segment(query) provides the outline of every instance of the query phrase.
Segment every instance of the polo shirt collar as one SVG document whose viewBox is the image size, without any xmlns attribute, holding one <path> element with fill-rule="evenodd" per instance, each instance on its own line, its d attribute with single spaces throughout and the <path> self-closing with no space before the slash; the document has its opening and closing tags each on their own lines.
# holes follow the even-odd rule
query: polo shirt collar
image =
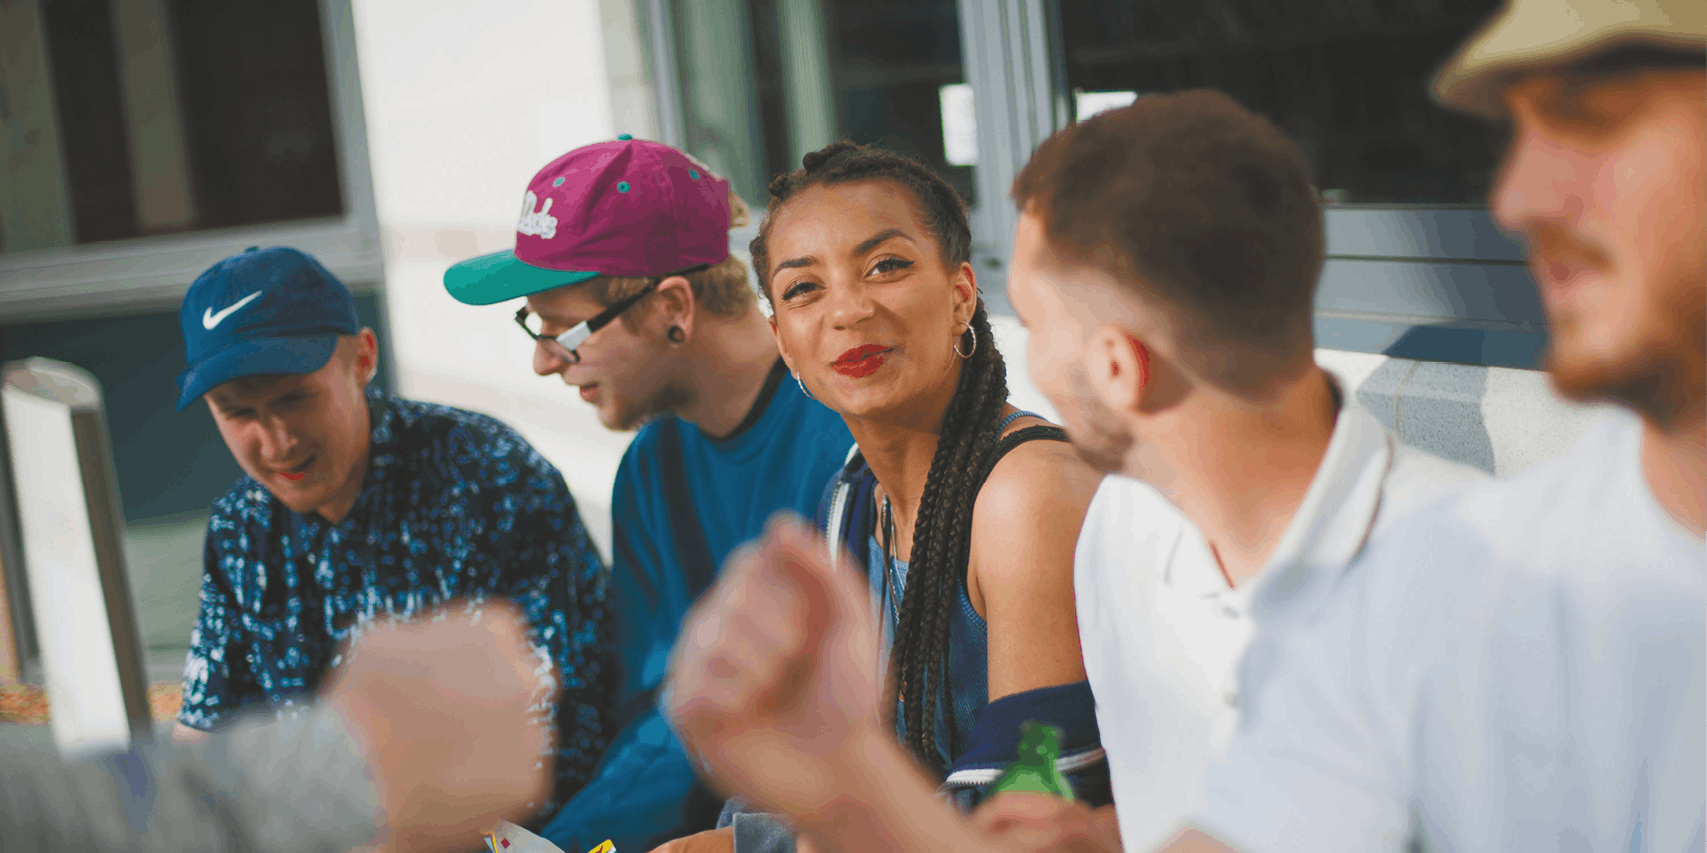
<svg viewBox="0 0 1707 853">
<path fill-rule="evenodd" d="M 1164 560 L 1166 585 L 1184 595 L 1205 598 L 1223 596 L 1222 600 L 1248 604 L 1250 611 L 1277 612 L 1291 605 L 1322 573 L 1337 576 L 1361 550 L 1375 521 L 1383 484 L 1394 453 L 1386 428 L 1348 398 L 1335 376 L 1324 371 L 1340 404 L 1329 444 L 1306 494 L 1261 573 L 1248 584 L 1234 591 L 1212 558 L 1206 560 L 1174 559 L 1189 537 L 1201 535 L 1183 525 Z"/>
<path fill-rule="evenodd" d="M 1347 398 L 1333 374 L 1328 375 L 1341 402 L 1330 444 L 1307 492 L 1261 575 L 1249 586 L 1250 606 L 1252 613 L 1276 614 L 1300 603 L 1312 587 L 1331 587 L 1363 548 L 1376 521 L 1384 485 L 1394 457 L 1393 438 L 1373 416 Z"/>
</svg>

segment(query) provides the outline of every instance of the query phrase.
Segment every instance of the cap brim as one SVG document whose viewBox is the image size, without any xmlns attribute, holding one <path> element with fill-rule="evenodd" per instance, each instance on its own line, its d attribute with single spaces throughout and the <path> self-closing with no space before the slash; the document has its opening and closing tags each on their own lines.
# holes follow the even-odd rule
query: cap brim
<svg viewBox="0 0 1707 853">
<path fill-rule="evenodd" d="M 325 366 L 336 349 L 339 335 L 266 339 L 238 342 L 219 351 L 182 373 L 179 378 L 180 392 L 178 407 L 179 412 L 207 392 L 228 381 L 247 376 L 274 374 L 300 375 L 313 372 Z"/>
<path fill-rule="evenodd" d="M 1514 74 L 1562 67 L 1623 44 L 1643 43 L 1683 50 L 1700 50 L 1707 41 L 1707 5 L 1697 1 L 1664 11 L 1652 3 L 1619 4 L 1598 11 L 1600 20 L 1585 22 L 1580 15 L 1564 14 L 1567 10 L 1536 3 L 1511 3 L 1471 37 L 1440 67 L 1431 84 L 1431 93 L 1441 105 L 1495 120 L 1505 113 L 1501 92 Z"/>
<path fill-rule="evenodd" d="M 585 281 L 598 276 L 598 272 L 567 271 L 547 269 L 530 265 L 516 259 L 512 250 L 504 250 L 457 263 L 447 270 L 444 277 L 445 287 L 451 296 L 461 302 L 473 305 L 489 305 Z"/>
</svg>

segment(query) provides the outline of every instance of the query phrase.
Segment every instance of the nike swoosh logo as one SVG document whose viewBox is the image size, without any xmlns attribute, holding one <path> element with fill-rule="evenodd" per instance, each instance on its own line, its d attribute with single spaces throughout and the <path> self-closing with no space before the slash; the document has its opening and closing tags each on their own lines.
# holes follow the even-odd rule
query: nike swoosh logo
<svg viewBox="0 0 1707 853">
<path fill-rule="evenodd" d="M 212 330 L 217 326 L 227 317 L 242 307 L 260 296 L 262 292 L 258 291 L 242 299 L 217 313 L 213 312 L 211 308 L 206 309 L 202 320 L 205 330 Z"/>
</svg>

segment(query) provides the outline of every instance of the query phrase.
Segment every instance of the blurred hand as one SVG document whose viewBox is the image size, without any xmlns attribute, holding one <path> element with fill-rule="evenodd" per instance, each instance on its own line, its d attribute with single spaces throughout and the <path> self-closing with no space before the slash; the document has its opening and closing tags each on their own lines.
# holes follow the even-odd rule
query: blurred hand
<svg viewBox="0 0 1707 853">
<path fill-rule="evenodd" d="M 478 845 L 478 835 L 500 820 L 520 820 L 547 795 L 554 767 L 540 756 L 548 750 L 553 732 L 529 706 L 539 687 L 538 658 L 529 645 L 526 621 L 508 604 L 483 602 L 478 616 L 466 613 L 459 601 L 410 623 L 376 624 L 364 631 L 323 694 L 327 704 L 336 709 L 363 750 L 379 794 L 382 821 L 373 850 L 464 851 Z"/>
<path fill-rule="evenodd" d="M 1014 851 L 1118 851 L 1122 849 L 1114 806 L 1093 810 L 1082 804 L 1047 795 L 1017 792 L 1000 794 L 979 807 L 971 816 L 972 827 L 994 847 Z"/>
<path fill-rule="evenodd" d="M 672 657 L 665 706 L 689 751 L 718 785 L 748 798 L 763 809 L 795 815 L 813 815 L 838 796 L 833 787 L 849 756 L 886 737 L 878 711 L 881 689 L 877 675 L 876 642 L 867 589 L 855 574 L 831 566 L 822 541 L 796 521 L 777 521 L 759 546 L 746 546 L 731 557 L 714 589 L 690 612 Z"/>
<path fill-rule="evenodd" d="M 705 831 L 670 841 L 656 848 L 652 853 L 733 853 L 734 847 L 733 828 L 724 828 Z"/>
</svg>

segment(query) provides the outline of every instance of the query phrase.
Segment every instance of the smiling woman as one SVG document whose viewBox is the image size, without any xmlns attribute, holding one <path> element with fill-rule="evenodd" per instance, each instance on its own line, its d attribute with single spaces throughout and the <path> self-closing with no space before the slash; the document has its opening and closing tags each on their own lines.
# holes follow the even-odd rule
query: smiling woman
<svg viewBox="0 0 1707 853">
<path fill-rule="evenodd" d="M 1019 719 L 1047 719 L 1067 730 L 1067 753 L 1081 760 L 1097 751 L 1097 736 L 1078 646 L 1072 589 L 1072 556 L 1078 528 L 1099 478 L 1075 457 L 1058 429 L 1007 404 L 1006 365 L 994 344 L 969 257 L 971 240 L 963 201 L 948 183 L 915 160 L 841 141 L 804 157 L 804 167 L 771 183 L 768 215 L 751 247 L 781 353 L 803 389 L 843 416 L 860 447 L 830 489 L 820 515 L 834 543 L 860 559 L 883 604 L 883 640 L 896 686 L 894 730 L 913 754 L 967 804 L 975 801 L 980 770 L 1003 764 L 1014 754 Z M 1081 795 L 1094 802 L 1107 797 L 1106 770 L 1094 761 L 1076 777 Z"/>
</svg>

